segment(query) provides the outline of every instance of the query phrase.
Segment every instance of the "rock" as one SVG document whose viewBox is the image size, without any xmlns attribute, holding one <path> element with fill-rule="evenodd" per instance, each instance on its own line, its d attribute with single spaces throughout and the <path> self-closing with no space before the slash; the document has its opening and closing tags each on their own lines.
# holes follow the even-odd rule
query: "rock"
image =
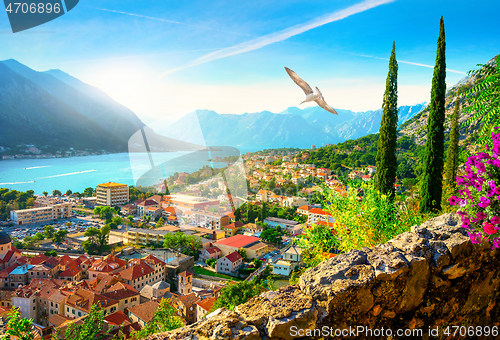
<svg viewBox="0 0 500 340">
<path fill-rule="evenodd" d="M 382 245 L 379 245 L 367 253 L 369 263 L 374 267 L 377 280 L 393 280 L 401 274 L 408 272 L 409 268 L 409 263 L 408 261 L 400 250 L 391 245 L 386 244 Z"/>
<path fill-rule="evenodd" d="M 331 295 L 344 289 L 351 285 L 361 285 L 372 278 L 368 272 L 363 271 L 363 275 L 358 275 L 352 276 L 351 267 L 358 265 L 367 265 L 367 256 L 365 252 L 358 250 L 352 250 L 345 254 L 342 254 L 321 263 L 317 266 L 308 270 L 300 277 L 299 284 L 300 288 L 305 294 L 309 295 L 318 300 L 327 300 Z M 349 276 L 344 275 L 349 272 Z"/>
<path fill-rule="evenodd" d="M 459 233 L 455 233 L 448 238 L 444 240 L 444 243 L 448 249 L 451 254 L 452 259 L 456 259 L 459 254 L 466 256 L 472 251 L 472 244 L 469 237 L 463 235 Z"/>
</svg>

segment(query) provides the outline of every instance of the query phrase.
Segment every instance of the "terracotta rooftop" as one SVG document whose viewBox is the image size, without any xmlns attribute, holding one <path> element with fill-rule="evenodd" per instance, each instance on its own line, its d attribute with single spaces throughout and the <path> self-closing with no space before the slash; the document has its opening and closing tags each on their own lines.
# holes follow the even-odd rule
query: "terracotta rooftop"
<svg viewBox="0 0 500 340">
<path fill-rule="evenodd" d="M 188 271 L 184 271 L 178 274 L 178 276 L 182 277 L 186 277 L 194 275 L 190 272 Z"/>
<path fill-rule="evenodd" d="M 127 315 L 121 311 L 118 311 L 108 315 L 104 318 L 104 322 L 105 321 L 112 325 L 121 325 L 125 323 L 126 324 L 130 324 L 130 321 Z"/>
<path fill-rule="evenodd" d="M 206 298 L 196 303 L 200 306 L 200 307 L 207 311 L 211 311 L 210 310 L 217 299 L 215 298 Z"/>
<path fill-rule="evenodd" d="M 239 260 L 240 259 L 242 259 L 242 256 L 237 252 L 233 252 L 233 253 L 226 255 L 225 258 L 226 258 L 233 263 Z"/>
<path fill-rule="evenodd" d="M 153 318 L 156 310 L 159 305 L 160 304 L 156 301 L 150 301 L 139 305 L 128 309 L 129 314 L 133 314 L 146 323 L 151 321 Z"/>
<path fill-rule="evenodd" d="M 119 277 L 125 280 L 132 281 L 139 278 L 154 272 L 154 271 L 151 267 L 144 263 L 139 263 L 141 264 L 134 265 L 123 270 L 117 273 L 118 277 Z"/>
</svg>

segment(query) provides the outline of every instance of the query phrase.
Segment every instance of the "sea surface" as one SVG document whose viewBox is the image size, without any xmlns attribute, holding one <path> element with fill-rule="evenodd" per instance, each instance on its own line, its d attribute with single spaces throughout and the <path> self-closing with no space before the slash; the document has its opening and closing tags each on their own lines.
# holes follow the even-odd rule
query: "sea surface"
<svg viewBox="0 0 500 340">
<path fill-rule="evenodd" d="M 35 194 L 40 194 L 44 191 L 51 193 L 56 189 L 64 193 L 69 189 L 75 192 L 81 192 L 88 187 L 95 188 L 98 184 L 112 181 L 129 185 L 145 184 L 142 177 L 153 169 L 161 167 L 160 176 L 165 178 L 177 172 L 185 172 L 192 173 L 207 165 L 217 168 L 227 166 L 226 162 L 208 162 L 216 157 L 235 156 L 249 152 L 259 151 L 260 147 L 241 147 L 237 149 L 231 148 L 208 152 L 192 152 L 142 153 L 124 153 L 94 156 L 42 159 L 21 159 L 0 161 L 0 188 L 7 188 L 21 191 L 34 190 Z M 160 178 L 155 178 L 155 183 Z"/>
</svg>

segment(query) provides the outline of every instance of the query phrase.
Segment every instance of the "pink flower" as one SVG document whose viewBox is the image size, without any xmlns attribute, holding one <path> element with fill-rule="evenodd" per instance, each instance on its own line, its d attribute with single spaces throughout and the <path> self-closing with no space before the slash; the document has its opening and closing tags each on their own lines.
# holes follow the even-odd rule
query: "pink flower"
<svg viewBox="0 0 500 340">
<path fill-rule="evenodd" d="M 477 232 L 468 232 L 468 234 L 472 243 L 475 244 L 480 244 L 482 242 L 483 236 L 481 232 L 475 233 Z"/>
<path fill-rule="evenodd" d="M 494 239 L 492 249 L 496 249 L 500 248 L 500 237 L 498 237 Z"/>
<path fill-rule="evenodd" d="M 500 224 L 500 217 L 496 216 L 492 216 L 490 219 L 490 222 L 493 224 Z"/>
<path fill-rule="evenodd" d="M 458 202 L 459 201 L 458 197 L 454 196 L 453 196 L 449 198 L 449 204 L 453 206 L 455 206 Z"/>
<path fill-rule="evenodd" d="M 494 227 L 494 225 L 486 222 L 483 225 L 483 229 L 486 234 L 491 235 L 496 233 L 497 232 L 497 228 Z"/>
<path fill-rule="evenodd" d="M 490 202 L 490 201 L 487 197 L 481 196 L 480 199 L 480 203 L 478 203 L 478 206 L 482 208 L 485 208 L 489 206 Z"/>
<path fill-rule="evenodd" d="M 487 216 L 486 215 L 484 212 L 480 211 L 479 213 L 478 211 L 476 215 L 477 219 L 482 220 L 486 219 Z"/>
</svg>

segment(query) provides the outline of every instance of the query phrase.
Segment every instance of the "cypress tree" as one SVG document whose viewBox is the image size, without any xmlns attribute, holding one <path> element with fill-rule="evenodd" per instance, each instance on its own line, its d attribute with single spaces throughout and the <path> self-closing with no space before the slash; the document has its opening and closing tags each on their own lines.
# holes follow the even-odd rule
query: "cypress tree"
<svg viewBox="0 0 500 340">
<path fill-rule="evenodd" d="M 237 208 L 235 211 L 234 216 L 235 214 L 235 221 L 241 221 L 241 213 L 240 208 Z"/>
<path fill-rule="evenodd" d="M 456 175 L 458 164 L 458 148 L 459 132 L 458 125 L 459 115 L 459 111 L 460 103 L 458 95 L 455 101 L 455 106 L 452 118 L 451 125 L 451 129 L 449 135 L 449 145 L 447 151 L 446 161 L 445 168 L 445 180 L 448 185 L 455 187 L 456 181 Z"/>
<path fill-rule="evenodd" d="M 398 66 L 395 53 L 395 42 L 393 42 L 393 46 L 389 63 L 389 68 L 383 100 L 383 113 L 379 133 L 379 137 L 377 147 L 376 166 L 377 168 L 375 186 L 376 190 L 393 198 L 395 194 L 394 185 L 396 178 L 397 163 L 396 154 L 398 111 L 397 101 L 398 97 L 397 78 Z"/>
<path fill-rule="evenodd" d="M 427 139 L 425 147 L 424 161 L 424 165 L 420 191 L 421 196 L 421 200 L 419 209 L 421 213 L 441 210 L 442 186 L 442 178 L 444 163 L 444 123 L 445 119 L 446 69 L 445 49 L 446 45 L 445 41 L 444 20 L 441 16 L 440 25 L 440 32 L 437 44 L 437 53 L 432 82 L 430 109 L 428 120 L 427 133 Z"/>
</svg>

